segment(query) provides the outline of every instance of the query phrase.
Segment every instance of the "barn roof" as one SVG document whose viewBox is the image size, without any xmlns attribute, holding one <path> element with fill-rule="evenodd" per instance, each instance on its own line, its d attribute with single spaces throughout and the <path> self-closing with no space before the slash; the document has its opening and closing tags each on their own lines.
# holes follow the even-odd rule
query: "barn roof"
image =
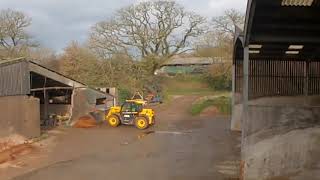
<svg viewBox="0 0 320 180">
<path fill-rule="evenodd" d="M 214 60 L 212 58 L 204 57 L 176 57 L 169 60 L 165 63 L 164 62 L 163 66 L 182 65 L 209 65 L 214 63 Z"/>
<path fill-rule="evenodd" d="M 80 82 L 61 74 L 61 73 L 58 72 L 48 68 L 34 61 L 26 59 L 27 58 L 16 58 L 18 59 L 0 60 L 0 68 L 6 66 L 19 63 L 24 62 L 28 63 L 29 67 L 29 71 L 31 71 L 41 75 L 45 76 L 62 83 L 70 86 L 77 87 L 85 87 L 86 85 Z"/>
<path fill-rule="evenodd" d="M 320 0 L 250 0 L 248 1 L 244 34 L 244 44 L 250 48 L 250 57 L 266 57 L 309 58 L 320 58 Z"/>
<path fill-rule="evenodd" d="M 27 69 L 26 71 L 35 73 L 41 76 L 47 77 L 48 79 L 49 77 L 52 82 L 57 82 L 65 85 L 70 87 L 79 88 L 87 88 L 93 91 L 101 96 L 101 97 L 106 95 L 104 92 L 91 88 L 87 85 L 71 78 L 64 75 L 58 72 L 41 65 L 34 61 L 26 59 L 27 58 L 16 58 L 18 59 L 0 60 L 0 69 L 3 68 L 7 67 L 11 65 L 22 63 L 27 63 Z M 1 83 L 0 83 L 1 86 L 3 84 Z"/>
</svg>

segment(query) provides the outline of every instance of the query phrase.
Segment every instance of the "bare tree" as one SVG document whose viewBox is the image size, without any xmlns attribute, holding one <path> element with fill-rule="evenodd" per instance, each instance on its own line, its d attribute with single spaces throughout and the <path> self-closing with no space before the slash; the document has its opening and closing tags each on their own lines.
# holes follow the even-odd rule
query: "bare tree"
<svg viewBox="0 0 320 180">
<path fill-rule="evenodd" d="M 191 12 L 186 11 L 183 7 L 173 1 L 154 1 L 150 2 L 142 2 L 137 5 L 132 5 L 126 8 L 121 9 L 110 19 L 98 23 L 93 27 L 90 40 L 90 45 L 99 53 L 104 56 L 117 53 L 130 55 L 132 57 L 146 57 L 151 56 L 164 57 L 168 57 L 188 51 L 190 47 L 190 40 L 200 35 L 204 32 L 203 27 L 205 20 L 205 18 Z"/>
<path fill-rule="evenodd" d="M 0 50 L 5 51 L 8 53 L 12 53 L 21 51 L 24 48 L 30 45 L 29 41 L 30 37 L 26 32 L 26 28 L 31 25 L 31 18 L 27 17 L 24 13 L 18 11 L 10 10 L 12 9 L 8 9 L 6 10 L 1 10 L 0 13 Z"/>
<path fill-rule="evenodd" d="M 242 28 L 244 23 L 244 19 L 245 17 L 243 13 L 237 10 L 233 9 L 228 9 L 230 10 L 226 10 L 224 14 L 220 16 L 214 17 L 211 22 L 211 27 L 208 29 L 210 30 L 198 39 L 197 43 L 195 43 L 196 47 L 196 51 L 197 55 L 201 56 L 205 56 L 222 58 L 226 60 L 231 59 L 232 53 L 233 37 L 234 39 L 235 31 L 236 27 Z"/>
<path fill-rule="evenodd" d="M 228 32 L 226 35 L 226 33 L 219 31 L 213 29 L 212 31 L 208 32 L 205 34 L 200 38 L 198 38 L 198 40 L 195 44 L 195 52 L 197 56 L 208 57 L 217 58 L 230 59 L 232 55 L 232 51 L 233 39 Z"/>
<path fill-rule="evenodd" d="M 225 11 L 223 15 L 213 18 L 211 22 L 211 26 L 208 32 L 203 35 L 198 41 L 196 45 L 196 49 L 195 53 L 199 56 L 211 57 L 217 60 L 222 60 L 222 63 L 218 63 L 213 65 L 209 68 L 207 73 L 206 78 L 210 85 L 217 90 L 230 90 L 231 86 L 231 74 L 232 61 L 233 43 L 233 39 L 235 35 L 235 31 L 236 27 L 243 28 L 244 20 L 244 14 L 234 9 L 230 9 Z"/>
<path fill-rule="evenodd" d="M 86 48 L 82 46 L 77 42 L 76 41 L 72 41 L 64 50 L 64 52 L 59 59 L 59 61 L 61 64 L 61 71 L 66 75 L 71 77 L 75 79 L 91 85 L 90 83 L 95 83 L 94 77 L 96 77 L 94 75 L 97 71 L 97 59 L 94 54 L 93 54 Z"/>
<path fill-rule="evenodd" d="M 230 10 L 226 10 L 224 14 L 222 16 L 214 17 L 212 20 L 213 29 L 224 33 L 233 37 L 235 34 L 235 27 L 238 26 L 239 28 L 243 28 L 245 16 L 244 13 L 241 12 L 235 9 L 228 9 Z"/>
<path fill-rule="evenodd" d="M 24 53 L 20 53 L 20 55 L 37 62 L 38 63 L 42 65 L 57 71 L 59 71 L 59 61 L 57 60 L 58 58 L 55 51 L 49 48 L 43 47 L 44 46 L 41 46 L 33 48 L 28 48 Z"/>
</svg>

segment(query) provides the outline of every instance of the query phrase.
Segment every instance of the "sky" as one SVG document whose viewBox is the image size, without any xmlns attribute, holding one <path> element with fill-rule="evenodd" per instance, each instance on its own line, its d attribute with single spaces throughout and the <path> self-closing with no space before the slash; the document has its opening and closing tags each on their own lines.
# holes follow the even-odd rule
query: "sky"
<svg viewBox="0 0 320 180">
<path fill-rule="evenodd" d="M 64 0 L 0 0 L 0 9 L 9 9 L 18 10 L 23 12 L 32 18 L 32 24 L 28 30 L 32 37 L 43 46 L 53 49 L 57 52 L 61 52 L 70 42 L 74 40 L 81 43 L 87 40 L 91 27 L 98 22 L 102 21 L 111 16 L 117 9 L 136 3 L 147 0 Z M 184 6 L 188 10 L 193 11 L 208 18 L 220 15 L 227 9 L 234 8 L 244 12 L 246 7 L 247 0 L 175 0 Z"/>
</svg>

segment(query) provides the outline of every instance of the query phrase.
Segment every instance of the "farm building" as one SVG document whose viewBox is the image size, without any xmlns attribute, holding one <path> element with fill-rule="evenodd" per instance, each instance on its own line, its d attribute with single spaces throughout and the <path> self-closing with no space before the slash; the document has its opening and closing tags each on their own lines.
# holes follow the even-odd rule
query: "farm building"
<svg viewBox="0 0 320 180">
<path fill-rule="evenodd" d="M 113 102 L 113 96 L 107 93 L 93 89 L 82 83 L 69 78 L 36 63 L 25 59 L 18 59 L 14 60 L 0 60 L 0 112 L 1 116 L 0 125 L 0 137 L 4 137 L 13 134 L 19 134 L 28 138 L 36 137 L 40 135 L 41 127 L 50 126 L 53 117 L 60 117 L 66 124 L 71 124 L 80 117 L 94 111 L 99 104 L 104 104 L 106 101 Z"/>
<path fill-rule="evenodd" d="M 181 74 L 197 74 L 202 73 L 211 65 L 215 63 L 221 63 L 221 61 L 215 60 L 213 58 L 201 57 L 173 57 L 166 62 L 161 65 L 160 69 L 156 71 L 156 74 L 166 74 L 170 75 Z"/>
<path fill-rule="evenodd" d="M 233 102 L 232 129 L 242 131 L 242 160 L 244 179 L 271 179 L 275 178 L 294 179 L 315 179 L 320 176 L 319 165 L 320 139 L 320 39 L 319 31 L 320 27 L 320 0 L 249 0 L 247 9 L 244 33 L 238 31 L 234 47 L 233 76 Z"/>
</svg>

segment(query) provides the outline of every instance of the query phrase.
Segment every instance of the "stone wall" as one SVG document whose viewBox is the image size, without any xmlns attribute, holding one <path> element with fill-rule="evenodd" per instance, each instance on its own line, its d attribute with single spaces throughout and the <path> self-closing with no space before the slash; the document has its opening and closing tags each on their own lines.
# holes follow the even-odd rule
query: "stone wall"
<svg viewBox="0 0 320 180">
<path fill-rule="evenodd" d="M 319 97 L 273 97 L 271 98 L 262 98 L 249 102 L 247 117 L 243 120 L 242 134 L 243 132 L 242 147 L 242 158 L 245 162 L 244 171 L 245 180 L 266 179 L 275 177 L 308 178 L 307 174 L 301 172 L 309 172 L 316 173 L 320 167 L 318 153 L 320 150 L 320 114 Z"/>
<path fill-rule="evenodd" d="M 7 96 L 5 97 L 0 97 L 0 113 L 1 117 L 0 122 L 0 137 L 6 137 L 14 134 L 18 134 L 23 136 L 27 138 L 32 138 L 40 136 L 40 103 L 38 99 L 32 97 L 24 96 Z"/>
<path fill-rule="evenodd" d="M 242 94 L 238 93 L 233 93 L 232 106 L 232 111 L 231 126 L 231 130 L 234 131 L 241 131 L 242 116 L 243 116 L 242 112 L 243 112 L 242 98 Z"/>
<path fill-rule="evenodd" d="M 243 105 L 241 104 L 237 104 L 232 106 L 232 111 L 231 126 L 231 130 L 234 131 L 241 131 L 242 114 L 243 109 Z"/>
</svg>

